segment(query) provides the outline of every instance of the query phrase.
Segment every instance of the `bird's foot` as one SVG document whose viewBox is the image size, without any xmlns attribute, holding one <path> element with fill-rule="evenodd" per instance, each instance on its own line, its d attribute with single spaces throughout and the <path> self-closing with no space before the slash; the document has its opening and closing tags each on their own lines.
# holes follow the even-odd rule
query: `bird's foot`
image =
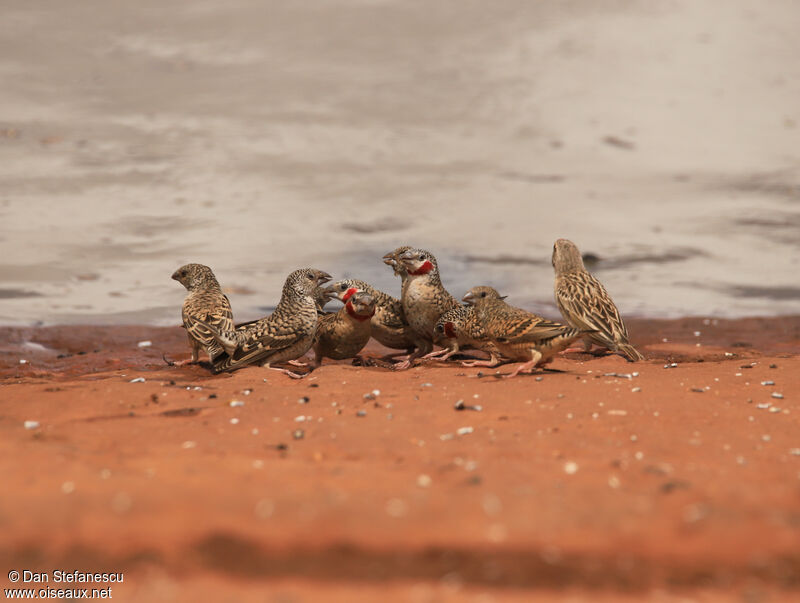
<svg viewBox="0 0 800 603">
<path fill-rule="evenodd" d="M 498 366 L 499 362 L 495 360 L 476 360 L 469 362 L 461 362 L 461 366 L 469 368 L 474 367 L 493 367 Z"/>
<path fill-rule="evenodd" d="M 287 369 L 276 367 L 269 366 L 268 369 L 280 372 L 294 379 L 300 379 L 304 378 L 309 375 L 311 371 L 304 373 L 297 373 Z"/>
</svg>

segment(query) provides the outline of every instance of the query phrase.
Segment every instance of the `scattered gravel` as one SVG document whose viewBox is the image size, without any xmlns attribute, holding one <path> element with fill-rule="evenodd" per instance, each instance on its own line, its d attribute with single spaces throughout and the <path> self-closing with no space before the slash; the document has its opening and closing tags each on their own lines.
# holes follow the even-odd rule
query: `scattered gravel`
<svg viewBox="0 0 800 603">
<path fill-rule="evenodd" d="M 40 423 L 38 421 L 32 420 L 28 420 L 24 421 L 24 428 L 27 430 L 32 430 L 36 429 L 40 427 Z"/>
</svg>

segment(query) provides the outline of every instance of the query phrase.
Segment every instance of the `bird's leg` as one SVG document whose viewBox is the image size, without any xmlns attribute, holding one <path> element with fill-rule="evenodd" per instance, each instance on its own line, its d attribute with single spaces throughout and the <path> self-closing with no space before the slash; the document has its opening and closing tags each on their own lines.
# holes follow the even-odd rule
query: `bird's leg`
<svg viewBox="0 0 800 603">
<path fill-rule="evenodd" d="M 534 349 L 531 352 L 532 359 L 531 360 L 521 364 L 517 367 L 515 371 L 510 374 L 505 376 L 504 378 L 512 378 L 523 372 L 529 373 L 533 371 L 537 364 L 540 360 L 542 356 L 540 352 Z"/>
<path fill-rule="evenodd" d="M 300 361 L 296 359 L 291 360 L 287 361 L 287 363 L 293 366 L 304 368 L 309 366 L 308 363 Z"/>
<path fill-rule="evenodd" d="M 280 372 L 294 379 L 301 379 L 307 376 L 311 372 L 302 374 L 294 372 L 290 370 L 282 368 L 269 366 L 268 369 Z"/>
<path fill-rule="evenodd" d="M 586 353 L 590 353 L 593 345 L 591 339 L 586 337 L 582 339 L 582 346 L 571 347 L 567 349 L 563 350 L 562 354 L 577 352 Z"/>
<path fill-rule="evenodd" d="M 401 362 L 396 363 L 393 367 L 394 370 L 406 370 L 413 366 L 413 362 L 418 358 L 422 357 L 431 352 L 433 345 L 430 341 L 420 339 L 416 344 L 417 346 L 415 351 L 409 355 L 407 359 Z"/>
<path fill-rule="evenodd" d="M 479 360 L 468 362 L 462 362 L 461 365 L 465 367 L 478 367 L 476 366 L 494 367 L 502 362 L 498 357 L 496 353 L 491 353 L 491 356 L 489 360 Z"/>
<path fill-rule="evenodd" d="M 288 369 L 270 366 L 269 360 L 261 365 L 263 367 L 272 370 L 280 372 L 292 378 L 297 379 L 301 379 L 307 376 L 311 371 L 307 373 L 302 374 L 296 373 Z"/>
<path fill-rule="evenodd" d="M 446 360 L 454 354 L 459 351 L 459 347 L 457 343 L 454 343 L 452 348 L 445 348 L 431 352 L 421 357 L 423 360 L 436 359 L 442 361 Z"/>
<path fill-rule="evenodd" d="M 199 361 L 199 354 L 201 347 L 200 343 L 190 337 L 190 341 L 192 349 L 191 363 L 194 364 Z"/>
</svg>

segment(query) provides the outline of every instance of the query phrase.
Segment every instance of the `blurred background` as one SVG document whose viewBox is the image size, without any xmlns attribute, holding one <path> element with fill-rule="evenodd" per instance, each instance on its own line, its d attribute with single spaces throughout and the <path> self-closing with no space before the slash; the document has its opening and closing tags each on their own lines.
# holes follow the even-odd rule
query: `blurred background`
<svg viewBox="0 0 800 603">
<path fill-rule="evenodd" d="M 0 21 L 0 318 L 1 324 L 102 323 L 178 324 L 184 289 L 169 276 L 186 261 L 210 264 L 228 292 L 238 319 L 253 319 L 275 305 L 286 273 L 304 265 L 365 279 L 396 295 L 400 286 L 379 257 L 402 243 L 423 247 L 438 255 L 445 285 L 458 296 L 474 284 L 495 284 L 516 304 L 554 316 L 550 254 L 554 239 L 567 236 L 598 259 L 591 266 L 628 316 L 771 315 L 800 312 L 800 5 L 795 1 L 594 0 L 547 2 L 524 0 L 317 0 L 310 2 L 219 0 L 36 2 L 5 0 Z"/>
</svg>

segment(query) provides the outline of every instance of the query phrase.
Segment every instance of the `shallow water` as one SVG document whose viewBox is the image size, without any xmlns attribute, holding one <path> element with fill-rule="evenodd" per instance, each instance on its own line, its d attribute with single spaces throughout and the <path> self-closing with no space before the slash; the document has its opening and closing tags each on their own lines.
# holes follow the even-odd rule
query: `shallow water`
<svg viewBox="0 0 800 603">
<path fill-rule="evenodd" d="M 0 23 L 0 70 L 5 85 L 0 100 L 0 323 L 177 323 L 184 290 L 168 277 L 189 260 L 211 265 L 228 292 L 238 319 L 251 319 L 274 306 L 285 274 L 300 266 L 316 266 L 337 276 L 358 276 L 396 294 L 399 286 L 379 257 L 400 244 L 418 245 L 437 253 L 446 286 L 457 296 L 475 284 L 493 284 L 509 295 L 509 301 L 554 316 L 550 251 L 555 238 L 567 236 L 598 259 L 591 266 L 626 314 L 643 316 L 800 314 L 800 37 L 800 6 L 789 0 L 764 5 L 738 0 L 724 4 L 582 1 L 560 3 L 496 2 L 325 1 L 312 3 L 148 1 L 114 7 L 104 1 L 40 4 L 11 0 Z"/>
</svg>

